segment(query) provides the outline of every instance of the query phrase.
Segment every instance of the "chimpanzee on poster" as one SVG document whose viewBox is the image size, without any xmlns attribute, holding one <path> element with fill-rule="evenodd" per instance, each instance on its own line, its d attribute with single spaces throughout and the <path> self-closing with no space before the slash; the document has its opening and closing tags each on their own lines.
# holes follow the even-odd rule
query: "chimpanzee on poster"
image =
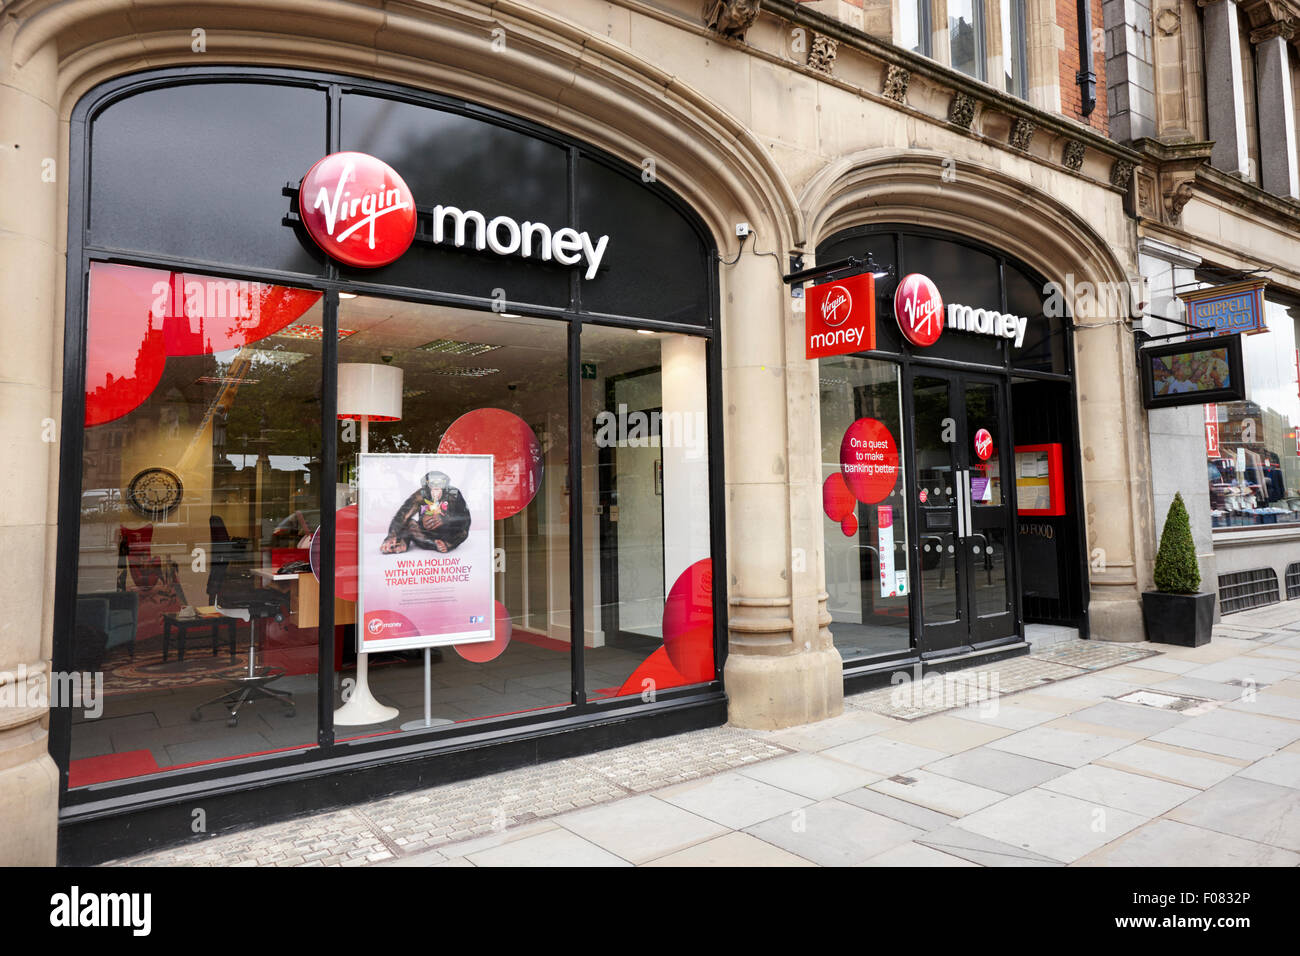
<svg viewBox="0 0 1300 956">
<path fill-rule="evenodd" d="M 460 489 L 450 486 L 450 479 L 444 472 L 432 471 L 424 476 L 421 487 L 406 499 L 390 522 L 388 533 L 380 548 L 383 554 L 403 553 L 413 546 L 445 553 L 456 548 L 468 537 L 472 517 Z"/>
</svg>

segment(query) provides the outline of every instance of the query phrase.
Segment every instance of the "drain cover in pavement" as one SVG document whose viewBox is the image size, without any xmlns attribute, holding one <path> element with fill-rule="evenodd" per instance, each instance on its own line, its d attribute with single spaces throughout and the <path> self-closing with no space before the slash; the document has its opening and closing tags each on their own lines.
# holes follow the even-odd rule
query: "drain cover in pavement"
<svg viewBox="0 0 1300 956">
<path fill-rule="evenodd" d="M 1139 690 L 1116 698 L 1117 701 L 1138 704 L 1161 709 L 1182 712 L 1187 712 L 1197 708 L 1211 709 L 1221 703 L 1216 701 L 1182 695 L 1176 695 L 1146 690 Z"/>
</svg>

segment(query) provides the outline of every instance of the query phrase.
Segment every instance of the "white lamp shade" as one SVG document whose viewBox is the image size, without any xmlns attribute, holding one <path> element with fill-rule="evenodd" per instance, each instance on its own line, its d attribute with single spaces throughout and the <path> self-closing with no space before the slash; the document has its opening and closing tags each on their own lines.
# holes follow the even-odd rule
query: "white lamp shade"
<svg viewBox="0 0 1300 956">
<path fill-rule="evenodd" d="M 338 368 L 338 399 L 337 418 L 342 419 L 359 419 L 364 417 L 374 421 L 400 421 L 402 412 L 403 370 L 395 366 L 361 363 L 339 363 Z"/>
</svg>

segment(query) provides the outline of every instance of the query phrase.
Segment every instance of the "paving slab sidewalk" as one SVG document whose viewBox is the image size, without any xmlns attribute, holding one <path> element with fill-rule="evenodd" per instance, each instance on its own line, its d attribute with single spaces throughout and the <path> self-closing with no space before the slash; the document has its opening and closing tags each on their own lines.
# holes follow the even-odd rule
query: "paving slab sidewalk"
<svg viewBox="0 0 1300 956">
<path fill-rule="evenodd" d="M 841 717 L 772 733 L 719 727 L 407 794 L 116 861 L 115 865 L 686 866 L 913 866 L 1300 865 L 1300 607 L 1300 601 L 1230 615 L 1202 649 L 1065 640 L 1036 649 L 1031 655 L 930 681 L 850 696 Z"/>
</svg>

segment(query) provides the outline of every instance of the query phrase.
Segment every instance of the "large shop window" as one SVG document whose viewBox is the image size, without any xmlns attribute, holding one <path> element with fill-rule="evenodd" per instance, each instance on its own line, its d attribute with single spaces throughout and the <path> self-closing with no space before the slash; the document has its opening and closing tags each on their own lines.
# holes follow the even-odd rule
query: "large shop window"
<svg viewBox="0 0 1300 956">
<path fill-rule="evenodd" d="M 305 620 L 284 580 L 301 577 L 321 510 L 321 342 L 294 331 L 321 326 L 321 294 L 279 285 L 96 262 L 89 276 L 80 534 L 72 660 L 76 672 L 103 674 L 102 707 L 73 711 L 69 785 L 74 787 L 246 755 L 315 746 L 318 638 L 314 620 Z M 256 707 L 240 702 L 242 694 L 257 698 Z"/>
<path fill-rule="evenodd" d="M 1207 437 L 1217 433 L 1217 452 L 1206 446 L 1212 527 L 1261 527 L 1288 524 L 1300 527 L 1300 365 L 1300 308 L 1269 299 L 1264 303 L 1268 332 L 1241 336 L 1247 397 L 1244 401 L 1205 406 Z"/>
<path fill-rule="evenodd" d="M 255 767 L 269 771 L 422 741 L 430 752 L 488 745 L 561 716 L 596 723 L 655 711 L 663 696 L 718 703 L 713 563 L 720 525 L 709 448 L 710 382 L 717 380 L 715 250 L 697 216 L 660 186 L 587 145 L 475 105 L 328 75 L 223 76 L 217 67 L 200 79 L 169 71 L 114 80 L 78 105 L 74 133 L 79 200 L 71 205 L 68 362 L 85 362 L 84 422 L 69 422 L 63 512 L 80 498 L 79 520 L 60 526 L 60 623 L 54 654 L 64 668 L 104 678 L 85 708 L 58 707 L 50 734 L 73 796 L 68 805 Z M 330 260 L 305 232 L 295 186 L 327 152 L 365 151 L 403 174 L 425 223 L 409 248 L 388 264 L 369 270 Z M 554 261 L 438 242 L 427 218 L 440 203 L 498 219 L 590 233 L 603 252 L 588 272 Z"/>
<path fill-rule="evenodd" d="M 911 645 L 908 589 L 909 569 L 904 493 L 907 483 L 903 468 L 904 438 L 899 366 L 885 361 L 846 356 L 820 360 L 821 432 L 826 579 L 834 642 L 844 661 L 907 650 Z M 883 467 L 862 472 L 857 449 L 883 447 Z"/>
</svg>

